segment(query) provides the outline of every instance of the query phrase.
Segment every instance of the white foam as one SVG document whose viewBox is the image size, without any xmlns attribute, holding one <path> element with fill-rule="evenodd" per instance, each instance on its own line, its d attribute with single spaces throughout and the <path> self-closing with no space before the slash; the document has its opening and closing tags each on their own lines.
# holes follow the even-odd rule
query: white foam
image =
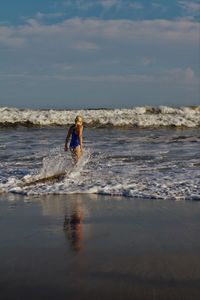
<svg viewBox="0 0 200 300">
<path fill-rule="evenodd" d="M 21 132 L 23 134 L 18 154 L 14 148 L 10 147 L 10 160 L 8 155 L 5 159 L 1 161 L 0 184 L 0 193 L 5 192 L 9 192 L 23 194 L 60 194 L 83 193 L 93 193 L 119 196 L 158 199 L 187 199 L 200 200 L 199 143 L 199 130 L 181 130 L 181 136 L 179 131 L 165 130 L 94 130 L 88 129 L 89 136 L 91 141 L 86 140 L 88 136 L 84 137 L 85 147 L 85 151 L 78 164 L 74 166 L 70 153 L 63 152 L 63 144 L 53 149 L 47 146 L 36 147 L 37 151 L 30 156 L 30 149 L 26 149 L 26 139 L 24 139 L 24 130 L 19 130 L 15 142 L 19 140 Z M 46 129 L 42 129 L 38 142 L 38 146 L 45 135 L 46 136 L 52 137 L 52 130 Z M 58 180 L 47 180 L 52 176 L 64 173 Z M 6 140 L 9 146 L 10 138 L 6 136 Z M 31 137 L 32 129 L 28 130 Z M 28 160 L 23 161 L 24 157 L 28 157 Z M 30 160 L 31 158 L 32 164 L 29 166 Z M 89 147 L 94 150 L 89 151 Z M 2 158 L 4 154 L 2 151 Z"/>
<path fill-rule="evenodd" d="M 13 124 L 31 124 L 35 126 L 62 125 L 67 125 L 73 123 L 76 115 L 79 114 L 83 116 L 85 124 L 96 126 L 108 125 L 115 126 L 129 126 L 150 127 L 169 126 L 182 127 L 180 126 L 189 127 L 200 127 L 200 106 L 194 107 L 193 108 L 187 107 L 174 108 L 165 106 L 161 106 L 157 107 L 137 107 L 130 109 L 118 109 L 108 110 L 104 109 L 94 110 L 36 110 L 26 109 L 22 110 L 15 108 L 0 107 L 0 125 Z"/>
<path fill-rule="evenodd" d="M 134 170 L 130 168 L 121 166 L 120 175 L 116 174 L 114 164 L 110 170 L 109 164 L 102 167 L 104 162 L 103 157 L 99 156 L 99 161 L 94 161 L 91 154 L 82 158 L 80 165 L 75 167 L 70 174 L 66 174 L 65 178 L 61 181 L 51 184 L 36 185 L 33 187 L 28 187 L 26 190 L 27 194 L 60 194 L 83 193 L 94 193 L 99 194 L 132 197 L 156 199 L 171 199 L 178 200 L 183 199 L 200 200 L 200 192 L 198 187 L 200 183 L 199 174 L 199 170 L 176 170 L 176 167 L 173 162 L 168 163 L 169 170 L 163 173 L 162 169 L 166 168 L 166 164 L 160 164 L 159 168 L 153 167 L 149 168 L 144 164 L 140 166 L 135 166 Z"/>
</svg>

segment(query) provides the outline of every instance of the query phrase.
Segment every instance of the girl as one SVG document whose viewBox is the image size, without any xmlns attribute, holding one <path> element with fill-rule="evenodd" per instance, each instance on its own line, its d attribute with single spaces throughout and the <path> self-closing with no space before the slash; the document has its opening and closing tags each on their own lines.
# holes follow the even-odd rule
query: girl
<svg viewBox="0 0 200 300">
<path fill-rule="evenodd" d="M 76 116 L 75 120 L 75 124 L 74 124 L 69 128 L 65 143 L 65 151 L 68 151 L 68 142 L 71 136 L 70 147 L 69 145 L 70 150 L 72 153 L 72 157 L 74 158 L 75 162 L 79 162 L 78 161 L 81 156 L 83 151 L 82 140 L 83 124 L 83 120 L 81 116 Z"/>
</svg>

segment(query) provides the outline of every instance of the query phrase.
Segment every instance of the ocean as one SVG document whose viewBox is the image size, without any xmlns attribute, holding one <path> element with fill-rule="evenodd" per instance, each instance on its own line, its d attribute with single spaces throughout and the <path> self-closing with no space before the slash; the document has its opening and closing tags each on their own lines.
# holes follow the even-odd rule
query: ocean
<svg viewBox="0 0 200 300">
<path fill-rule="evenodd" d="M 0 141 L 0 193 L 16 193 L 28 195 L 49 194 L 99 194 L 153 199 L 200 200 L 200 108 L 174 108 L 164 107 L 151 109 L 146 107 L 126 110 L 45 111 L 36 111 L 1 108 L 0 117 L 1 130 Z M 70 153 L 64 151 L 64 143 L 67 131 L 76 114 L 81 114 L 84 118 L 85 125 L 83 135 L 84 153 L 77 166 L 74 166 Z M 64 174 L 56 180 L 47 180 L 60 174 Z M 136 120 L 143 124 L 135 126 Z"/>
<path fill-rule="evenodd" d="M 65 111 L 43 110 L 21 110 L 14 108 L 0 108 L 0 115 L 0 286 L 1 300 L 34 299 L 73 299 L 77 300 L 92 299 L 108 300 L 137 299 L 195 300 L 200 298 L 200 270 L 199 266 L 200 240 L 199 230 L 200 222 L 200 111 L 198 107 L 183 108 L 157 107 L 143 107 L 134 109 Z M 78 113 L 84 117 L 84 127 L 83 136 L 84 152 L 78 164 L 74 165 L 70 152 L 64 152 L 64 142 L 69 127 Z"/>
</svg>

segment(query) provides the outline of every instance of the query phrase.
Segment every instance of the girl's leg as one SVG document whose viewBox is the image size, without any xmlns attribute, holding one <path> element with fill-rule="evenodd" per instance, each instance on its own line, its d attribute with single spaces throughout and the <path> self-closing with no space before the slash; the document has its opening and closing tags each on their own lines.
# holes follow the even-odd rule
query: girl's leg
<svg viewBox="0 0 200 300">
<path fill-rule="evenodd" d="M 76 164 L 81 156 L 81 151 L 80 146 L 77 146 L 73 151 L 73 159 L 75 160 Z"/>
</svg>

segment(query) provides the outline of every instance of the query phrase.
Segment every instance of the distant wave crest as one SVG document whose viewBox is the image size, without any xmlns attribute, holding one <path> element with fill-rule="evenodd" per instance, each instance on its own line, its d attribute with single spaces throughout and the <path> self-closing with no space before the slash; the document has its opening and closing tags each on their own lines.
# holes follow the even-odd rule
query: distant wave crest
<svg viewBox="0 0 200 300">
<path fill-rule="evenodd" d="M 187 127 L 189 128 L 200 127 L 200 106 L 182 107 L 177 107 L 177 108 L 165 106 L 151 107 L 153 106 L 147 106 L 143 107 L 136 107 L 128 109 L 95 109 L 73 110 L 42 110 L 22 109 L 3 107 L 0 108 L 0 127 L 15 126 L 31 126 L 35 127 L 39 126 L 62 126 L 72 124 L 77 114 L 83 116 L 85 125 L 95 127 L 137 127 L 141 128 L 156 127 Z"/>
</svg>

